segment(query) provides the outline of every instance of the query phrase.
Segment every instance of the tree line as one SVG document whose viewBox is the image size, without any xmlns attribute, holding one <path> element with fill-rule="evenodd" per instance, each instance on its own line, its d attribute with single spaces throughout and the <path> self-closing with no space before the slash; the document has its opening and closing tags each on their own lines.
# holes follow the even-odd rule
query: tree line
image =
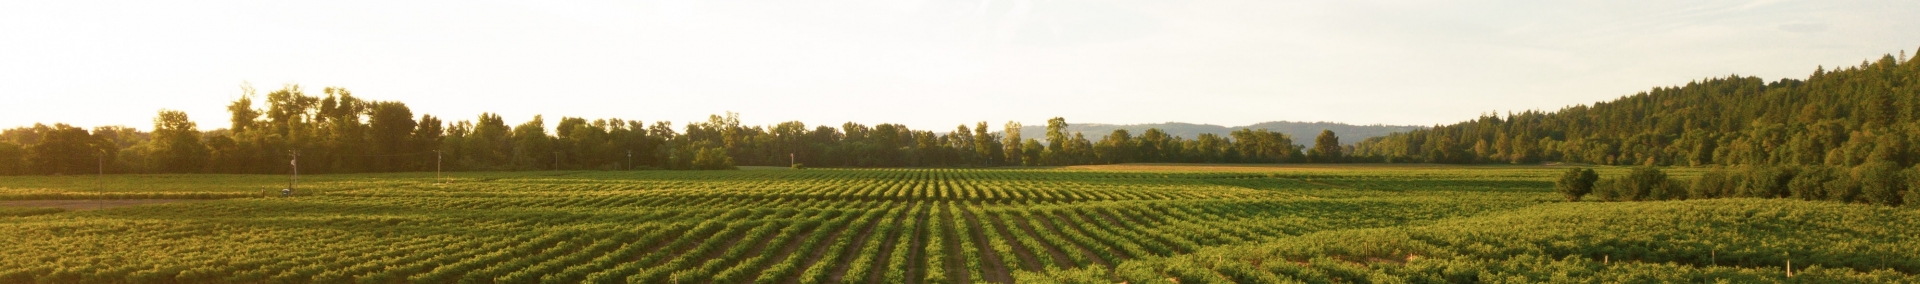
<svg viewBox="0 0 1920 284">
<path fill-rule="evenodd" d="M 1765 82 L 1755 77 L 1710 78 L 1675 87 L 1661 87 L 1611 101 L 1565 108 L 1555 112 L 1528 111 L 1504 116 L 1489 114 L 1474 120 L 1376 137 L 1343 148 L 1332 131 L 1322 131 L 1309 147 L 1294 144 L 1294 138 L 1276 131 L 1243 129 L 1225 135 L 1201 134 L 1188 139 L 1151 128 L 1138 134 L 1119 129 L 1090 140 L 1085 133 L 1067 131 L 1067 121 L 1054 117 L 1036 137 L 1024 137 L 1019 123 L 1009 121 L 996 132 L 985 121 L 944 131 L 911 129 L 899 124 L 808 125 L 797 120 L 764 126 L 744 126 L 733 112 L 677 126 L 673 122 L 564 117 L 552 122 L 541 116 L 510 126 L 498 114 L 484 113 L 472 120 L 449 121 L 430 115 L 414 115 L 404 102 L 363 100 L 344 88 L 327 87 L 317 97 L 292 84 L 258 97 L 251 88 L 228 106 L 229 126 L 202 132 L 182 111 L 160 110 L 151 133 L 117 125 L 86 129 L 63 124 L 39 124 L 0 131 L 0 174 L 163 173 L 282 173 L 297 156 L 303 171 L 321 173 L 458 170 L 726 169 L 736 165 L 864 167 L 957 166 L 961 167 L 1032 166 L 1151 162 L 1237 163 L 1326 162 L 1528 163 L 1556 162 L 1650 166 L 1781 165 L 1852 167 L 1882 163 L 1906 169 L 1920 159 L 1920 122 L 1920 67 L 1903 54 L 1830 71 L 1820 68 L 1807 78 Z"/>
<path fill-rule="evenodd" d="M 1711 78 L 1677 87 L 1662 87 L 1607 102 L 1565 108 L 1553 113 L 1531 111 L 1504 116 L 1486 115 L 1478 119 L 1364 140 L 1354 147 L 1353 159 L 1384 162 L 1475 163 L 1504 163 L 1525 164 L 1551 162 L 1640 166 L 1625 177 L 1602 179 L 1590 172 L 1571 171 L 1561 178 L 1560 188 L 1572 201 L 1590 193 L 1604 201 L 1670 200 L 1732 197 L 1789 198 L 1889 205 L 1920 205 L 1920 167 L 1920 112 L 1920 66 L 1903 52 L 1899 56 L 1885 55 L 1877 60 L 1830 71 L 1820 66 L 1806 79 L 1783 79 L 1768 83 L 1754 77 Z M 1690 181 L 1671 180 L 1657 166 L 1692 166 L 1713 167 L 1701 177 Z"/>
<path fill-rule="evenodd" d="M 1756 77 L 1731 76 L 1691 82 L 1683 86 L 1662 87 L 1590 106 L 1578 105 L 1551 112 L 1530 111 L 1502 116 L 1490 114 L 1472 120 L 1368 139 L 1356 144 L 1353 155 L 1359 160 L 1382 162 L 1473 163 L 1516 163 L 1566 162 L 1610 165 L 1696 166 L 1713 165 L 1824 165 L 1849 167 L 1881 162 L 1910 167 L 1920 151 L 1920 124 L 1920 67 L 1902 52 L 1898 58 L 1889 54 L 1875 61 L 1864 61 L 1858 66 L 1826 70 L 1818 67 L 1807 79 L 1788 78 L 1767 83 Z"/>
<path fill-rule="evenodd" d="M 1904 170 L 1891 163 L 1872 163 L 1853 167 L 1822 165 L 1759 165 L 1712 168 L 1691 180 L 1674 179 L 1657 167 L 1634 167 L 1627 175 L 1602 179 L 1594 170 L 1585 168 L 1569 168 L 1556 182 L 1556 189 L 1570 201 L 1578 201 L 1589 194 L 1602 201 L 1647 201 L 1727 198 L 1786 198 L 1815 201 L 1920 207 L 1920 181 L 1920 166 Z"/>
<path fill-rule="evenodd" d="M 345 88 L 329 87 L 312 96 L 300 86 L 290 84 L 261 96 L 245 85 L 243 95 L 228 105 L 229 127 L 203 131 L 183 111 L 159 110 L 151 133 L 120 125 L 86 129 L 65 124 L 39 124 L 0 131 L 0 174 L 185 173 L 286 173 L 297 163 L 302 173 L 342 173 L 446 170 L 459 171 L 684 169 L 730 169 L 738 165 L 860 167 L 956 167 L 1045 166 L 1143 162 L 1240 163 L 1339 162 L 1344 151 L 1333 132 L 1323 131 L 1312 149 L 1297 144 L 1287 134 L 1261 129 L 1242 129 L 1226 135 L 1203 134 L 1188 139 L 1153 128 L 1137 134 L 1121 129 L 1091 140 L 1084 133 L 1068 132 L 1065 118 L 1052 118 L 1037 137 L 1023 136 L 1020 123 L 1010 121 L 994 132 L 986 121 L 945 131 L 917 130 L 898 124 L 867 125 L 850 122 L 835 127 L 791 121 L 765 126 L 742 125 L 737 114 L 715 115 L 676 127 L 673 122 L 563 117 L 553 121 L 538 115 L 527 121 L 511 125 L 497 114 L 484 113 L 471 120 L 450 121 L 430 115 L 417 115 L 403 102 L 361 99 Z"/>
</svg>

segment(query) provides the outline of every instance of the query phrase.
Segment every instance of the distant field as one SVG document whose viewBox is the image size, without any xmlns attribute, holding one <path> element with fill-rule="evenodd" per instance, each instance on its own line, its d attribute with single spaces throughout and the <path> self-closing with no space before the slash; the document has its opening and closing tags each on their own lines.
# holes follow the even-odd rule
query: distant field
<svg viewBox="0 0 1920 284">
<path fill-rule="evenodd" d="M 761 169 L 737 171 L 539 172 L 358 174 L 302 176 L 295 197 L 278 197 L 287 175 L 145 175 L 0 177 L 0 210 L 0 277 L 0 283 L 185 282 L 464 283 L 865 283 L 1031 282 L 1128 283 L 1298 282 L 1321 283 L 1466 282 L 1917 282 L 1920 268 L 1920 213 L 1913 209 L 1785 200 L 1737 199 L 1624 203 L 1566 202 L 1552 190 L 1552 180 L 1565 168 L 1537 166 L 1335 165 L 1270 166 L 1149 164 L 1006 169 Z M 219 199 L 87 210 L 32 208 L 32 204 L 68 204 L 49 200 Z M 1622 175 L 1625 168 L 1602 168 L 1602 175 Z M 1699 171 L 1682 169 L 1672 175 L 1687 179 Z"/>
</svg>

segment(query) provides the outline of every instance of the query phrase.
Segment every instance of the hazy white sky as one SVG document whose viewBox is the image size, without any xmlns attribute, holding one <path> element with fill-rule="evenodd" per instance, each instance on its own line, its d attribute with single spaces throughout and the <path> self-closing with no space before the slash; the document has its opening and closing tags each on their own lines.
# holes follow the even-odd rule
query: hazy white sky
<svg viewBox="0 0 1920 284">
<path fill-rule="evenodd" d="M 327 86 L 345 87 L 364 99 L 404 101 L 416 111 L 459 121 L 495 111 L 514 124 L 536 115 L 688 122 L 726 111 L 740 112 L 749 125 L 800 119 L 810 125 L 890 122 L 939 131 L 975 121 L 1040 123 L 1059 115 L 1072 122 L 1145 123 L 1172 121 L 1232 125 L 1278 120 L 1431 125 L 1465 120 L 1489 111 L 1553 110 L 1713 76 L 1805 77 L 1817 66 L 1847 65 L 1920 46 L 1920 1 L 1139 1 L 1127 0 L 849 1 L 223 1 L 0 1 L 0 127 L 60 122 L 85 126 L 126 125 L 148 130 L 158 108 L 185 110 L 206 130 L 228 127 L 224 106 L 239 95 L 242 81 L 264 91 L 299 82 L 314 96 Z"/>
</svg>

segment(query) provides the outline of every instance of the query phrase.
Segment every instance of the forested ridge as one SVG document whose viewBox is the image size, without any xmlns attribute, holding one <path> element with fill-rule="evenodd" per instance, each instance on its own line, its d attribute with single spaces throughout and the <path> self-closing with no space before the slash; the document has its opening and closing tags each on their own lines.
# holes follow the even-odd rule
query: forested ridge
<svg viewBox="0 0 1920 284">
<path fill-rule="evenodd" d="M 1920 151 L 1912 141 L 1920 138 L 1920 92 L 1913 83 L 1920 78 L 1920 68 L 1902 52 L 1899 56 L 1889 55 L 1856 66 L 1827 70 L 1822 66 L 1806 79 L 1783 79 L 1767 83 L 1758 77 L 1734 76 L 1706 79 L 1675 87 L 1663 87 L 1590 106 L 1576 105 L 1553 112 L 1528 111 L 1504 116 L 1488 115 L 1473 120 L 1368 139 L 1355 146 L 1354 159 L 1389 162 L 1472 163 L 1511 163 L 1568 162 L 1610 165 L 1825 165 L 1850 166 L 1882 161 L 1912 166 L 1912 154 Z"/>
</svg>

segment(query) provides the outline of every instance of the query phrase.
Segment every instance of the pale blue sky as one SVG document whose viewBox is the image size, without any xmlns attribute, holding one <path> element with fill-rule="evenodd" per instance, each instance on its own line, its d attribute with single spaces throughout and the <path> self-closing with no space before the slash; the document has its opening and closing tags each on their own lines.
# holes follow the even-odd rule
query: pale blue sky
<svg viewBox="0 0 1920 284">
<path fill-rule="evenodd" d="M 406 101 L 415 111 L 457 120 L 496 111 L 515 124 L 536 115 L 685 122 L 732 110 L 752 125 L 797 120 L 817 124 L 893 122 L 936 131 L 975 121 L 1040 123 L 1059 115 L 1072 122 L 1143 123 L 1172 121 L 1232 125 L 1278 120 L 1431 125 L 1465 120 L 1489 111 L 1553 110 L 1713 76 L 1805 77 L 1817 66 L 1849 65 L 1920 46 L 1920 1 L 912 1 L 301 1 L 10 1 L 0 2 L 0 128 L 43 122 L 148 127 L 160 108 L 185 110 L 206 130 L 227 127 L 225 105 L 240 94 L 238 86 L 247 81 L 263 91 L 298 82 L 316 96 L 326 86 L 344 86 L 362 98 Z"/>
</svg>

